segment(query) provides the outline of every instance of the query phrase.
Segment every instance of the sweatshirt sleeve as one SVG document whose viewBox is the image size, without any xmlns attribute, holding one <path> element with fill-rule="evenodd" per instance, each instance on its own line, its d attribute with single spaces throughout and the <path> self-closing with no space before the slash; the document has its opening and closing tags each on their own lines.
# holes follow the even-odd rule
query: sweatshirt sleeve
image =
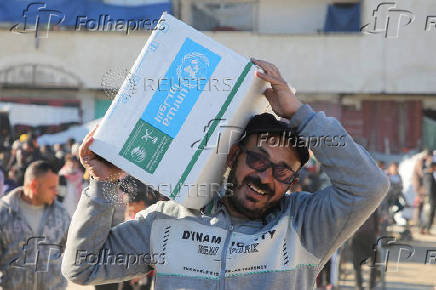
<svg viewBox="0 0 436 290">
<path fill-rule="evenodd" d="M 153 264 L 153 256 L 150 252 L 150 240 L 151 222 L 154 214 L 138 216 L 135 220 L 128 221 L 111 228 L 114 205 L 109 196 L 118 196 L 118 185 L 111 183 L 99 182 L 91 180 L 90 186 L 84 190 L 72 219 L 68 234 L 64 256 L 62 263 L 62 273 L 69 280 L 80 285 L 108 283 L 126 280 L 147 272 L 150 264 Z"/>
<path fill-rule="evenodd" d="M 362 225 L 383 199 L 389 187 L 389 182 L 383 171 L 378 168 L 375 162 L 364 148 L 354 142 L 352 138 L 335 118 L 325 116 L 324 112 L 314 112 L 309 105 L 302 105 L 290 120 L 289 126 L 295 129 L 300 137 L 299 142 L 304 142 L 309 145 L 315 156 L 330 179 L 332 185 L 327 187 L 312 194 L 306 193 L 295 193 L 290 196 L 293 201 L 291 208 L 291 214 L 293 218 L 293 224 L 305 248 L 319 259 L 321 265 L 325 263 L 341 244 L 345 241 Z"/>
</svg>

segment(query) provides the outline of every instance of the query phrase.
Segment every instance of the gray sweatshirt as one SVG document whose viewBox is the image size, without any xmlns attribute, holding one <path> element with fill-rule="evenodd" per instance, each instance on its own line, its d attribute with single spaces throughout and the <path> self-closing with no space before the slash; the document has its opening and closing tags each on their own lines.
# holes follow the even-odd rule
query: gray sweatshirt
<svg viewBox="0 0 436 290">
<path fill-rule="evenodd" d="M 304 105 L 294 114 L 289 125 L 297 130 L 300 136 L 311 137 L 311 148 L 331 180 L 332 185 L 314 193 L 296 192 L 284 196 L 278 209 L 267 216 L 266 221 L 247 221 L 231 219 L 225 207 L 217 196 L 203 211 L 187 209 L 172 201 L 160 202 L 137 214 L 135 219 L 111 228 L 113 206 L 105 194 L 114 194 L 118 185 L 93 181 L 82 196 L 70 226 L 65 254 L 62 264 L 62 272 L 71 281 L 81 284 L 98 284 L 126 280 L 146 272 L 148 263 L 156 268 L 156 289 L 312 289 L 318 273 L 336 249 L 356 231 L 376 208 L 386 194 L 389 184 L 388 179 L 365 150 L 355 143 L 336 119 L 325 116 L 323 112 L 313 112 L 309 105 Z"/>
<path fill-rule="evenodd" d="M 40 290 L 65 289 L 67 285 L 66 279 L 62 276 L 61 271 L 62 252 L 65 245 L 70 218 L 68 214 L 61 204 L 55 200 L 51 206 L 45 206 L 43 214 L 36 233 L 32 229 L 30 225 L 24 217 L 21 209 L 19 205 L 20 196 L 23 191 L 23 187 L 19 187 L 0 198 L 0 288 L 5 290 L 12 289 Z"/>
</svg>

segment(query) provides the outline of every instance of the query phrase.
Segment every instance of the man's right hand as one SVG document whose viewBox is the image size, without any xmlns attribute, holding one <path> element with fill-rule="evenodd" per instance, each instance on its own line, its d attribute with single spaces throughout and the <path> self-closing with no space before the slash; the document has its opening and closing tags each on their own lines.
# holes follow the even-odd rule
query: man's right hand
<svg viewBox="0 0 436 290">
<path fill-rule="evenodd" d="M 82 164 L 89 172 L 92 177 L 97 180 L 102 181 L 116 181 L 120 179 L 124 174 L 122 170 L 115 166 L 111 163 L 98 156 L 93 152 L 89 148 L 94 140 L 93 136 L 98 126 L 98 124 L 84 139 L 79 151 L 80 160 Z"/>
</svg>

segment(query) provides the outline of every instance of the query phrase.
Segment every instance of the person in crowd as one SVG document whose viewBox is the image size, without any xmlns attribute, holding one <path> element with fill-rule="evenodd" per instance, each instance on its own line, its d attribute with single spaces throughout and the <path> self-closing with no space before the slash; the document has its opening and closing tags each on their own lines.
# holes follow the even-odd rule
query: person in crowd
<svg viewBox="0 0 436 290">
<path fill-rule="evenodd" d="M 42 159 L 38 148 L 34 146 L 34 143 L 30 135 L 23 143 L 21 148 L 17 150 L 16 157 L 16 165 L 19 172 L 18 184 L 23 186 L 24 178 L 24 173 L 26 169 L 31 163 Z"/>
<path fill-rule="evenodd" d="M 23 187 L 19 187 L 0 198 L 0 281 L 0 288 L 5 289 L 65 289 L 67 284 L 60 270 L 62 256 L 61 253 L 65 246 L 70 219 L 65 209 L 55 200 L 58 192 L 58 176 L 47 162 L 37 161 L 30 164 L 26 169 Z"/>
<path fill-rule="evenodd" d="M 62 145 L 58 144 L 54 144 L 53 146 L 53 150 L 56 160 L 56 168 L 57 172 L 64 166 L 65 160 L 65 151 L 62 149 Z"/>
<path fill-rule="evenodd" d="M 0 165 L 0 197 L 3 194 L 4 190 L 4 182 L 5 180 L 4 175 L 4 171 L 2 167 Z"/>
<path fill-rule="evenodd" d="M 74 143 L 71 148 L 71 152 L 72 150 L 71 154 L 74 156 L 79 157 L 80 143 Z"/>
<path fill-rule="evenodd" d="M 303 191 L 312 192 L 318 191 L 320 189 L 321 181 L 319 177 L 320 165 L 319 163 L 311 152 L 310 150 L 309 153 L 311 153 L 311 157 L 308 162 L 306 166 L 305 165 L 306 172 L 305 176 L 302 176 L 302 189 Z"/>
<path fill-rule="evenodd" d="M 68 153 L 72 154 L 73 152 L 73 146 L 75 143 L 75 139 L 73 138 L 68 138 L 65 144 L 65 152 Z"/>
<path fill-rule="evenodd" d="M 8 169 L 8 165 L 11 155 L 11 151 L 9 147 L 10 146 L 3 146 L 1 143 L 0 145 L 0 167 L 2 167 L 6 173 Z"/>
<path fill-rule="evenodd" d="M 407 202 L 406 198 L 403 193 L 403 181 L 399 172 L 399 162 L 392 162 L 387 171 L 387 174 L 390 181 L 390 187 L 386 198 L 388 207 L 391 208 L 395 206 L 396 208 L 394 211 L 394 213 L 401 211 L 405 207 L 400 201 L 401 197 L 405 202 Z"/>
<path fill-rule="evenodd" d="M 159 201 L 167 201 L 170 199 L 168 197 L 164 196 L 150 186 L 145 185 L 141 181 L 137 179 L 132 176 L 128 175 L 120 181 L 120 189 L 123 193 L 127 195 L 128 199 L 128 206 L 126 212 L 126 220 L 134 219 L 136 214 Z"/>
<path fill-rule="evenodd" d="M 426 195 L 426 191 L 423 185 L 423 176 L 425 165 L 433 159 L 433 153 L 427 149 L 423 151 L 423 156 L 417 159 L 413 170 L 412 179 L 412 183 L 414 187 L 416 195 L 415 197 L 414 206 L 416 208 L 415 213 L 415 225 L 420 228 L 422 228 L 423 224 L 422 222 L 425 199 Z"/>
<path fill-rule="evenodd" d="M 63 204 L 67 211 L 71 218 L 76 209 L 78 201 L 79 201 L 82 189 L 83 177 L 83 173 L 81 170 L 80 162 L 78 158 L 69 153 L 65 157 L 65 164 L 59 172 L 59 176 L 64 176 L 66 180 L 66 190 L 63 202 Z"/>
<path fill-rule="evenodd" d="M 270 83 L 271 87 L 264 92 L 276 116 L 287 119 L 290 123 L 277 120 L 272 114 L 265 113 L 252 117 L 246 126 L 243 138 L 231 146 L 225 166 L 226 187 L 201 210 L 189 209 L 173 201 L 159 202 L 136 215 L 135 219 L 111 228 L 113 207 L 108 197 L 117 192 L 122 171 L 94 154 L 89 148 L 93 141 L 94 130 L 85 138 L 80 151 L 80 159 L 92 176 L 89 188 L 83 193 L 70 227 L 64 258 L 62 262 L 62 272 L 70 280 L 79 284 L 100 284 L 131 279 L 147 271 L 149 263 L 135 263 L 128 266 L 112 264 L 108 265 L 90 264 L 82 259 L 77 263 L 77 250 L 84 249 L 97 253 L 105 248 L 115 253 L 159 253 L 162 259 L 155 264 L 156 274 L 155 287 L 170 289 L 179 288 L 202 289 L 228 288 L 241 289 L 309 289 L 313 287 L 317 274 L 335 251 L 359 227 L 377 207 L 384 197 L 389 187 L 389 181 L 364 148 L 355 143 L 336 119 L 327 117 L 321 112 L 314 112 L 309 105 L 302 104 L 281 76 L 277 67 L 267 62 L 253 59 L 254 64 L 260 66 L 265 72 L 256 71 L 256 76 Z M 309 159 L 308 148 L 296 140 L 307 140 L 309 136 L 343 136 L 345 145 L 340 148 L 323 143 L 310 148 L 330 178 L 332 185 L 316 193 L 299 192 L 287 193 L 300 169 Z M 275 145 L 283 133 L 291 140 L 282 146 Z"/>
<path fill-rule="evenodd" d="M 367 261 L 370 266 L 370 270 L 369 289 L 375 289 L 376 285 L 376 269 L 375 265 L 376 261 L 376 256 L 373 249 L 377 242 L 377 237 L 380 232 L 378 212 L 377 209 L 356 232 L 353 236 L 352 241 L 353 262 L 353 266 L 355 274 L 355 278 L 356 288 L 360 290 L 364 289 L 363 285 L 362 268 L 361 270 L 362 265 Z"/>
<path fill-rule="evenodd" d="M 48 145 L 41 145 L 39 148 L 41 159 L 42 160 L 44 160 L 51 164 L 53 167 L 54 169 L 57 165 L 57 160 L 55 156 Z"/>
<path fill-rule="evenodd" d="M 15 166 L 13 166 L 9 169 L 8 174 L 8 175 L 4 182 L 4 184 L 3 193 L 5 194 L 19 186 L 18 185 L 17 174 L 17 170 Z"/>
<path fill-rule="evenodd" d="M 6 166 L 6 170 L 8 170 L 13 166 L 15 165 L 17 161 L 16 158 L 17 151 L 21 148 L 21 143 L 19 140 L 15 140 L 12 145 L 10 154 L 7 167 Z"/>
<path fill-rule="evenodd" d="M 426 220 L 426 223 L 422 225 L 420 230 L 421 234 L 430 234 L 431 227 L 432 227 L 435 215 L 436 209 L 436 164 L 433 160 L 429 159 L 427 162 L 426 166 L 423 171 L 423 186 L 425 190 L 426 197 L 425 200 L 429 205 L 429 209 Z"/>
</svg>

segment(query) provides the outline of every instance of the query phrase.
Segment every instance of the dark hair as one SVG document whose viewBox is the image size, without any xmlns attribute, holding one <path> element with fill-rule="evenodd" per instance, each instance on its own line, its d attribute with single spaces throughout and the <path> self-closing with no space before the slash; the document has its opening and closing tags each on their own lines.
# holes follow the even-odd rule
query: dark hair
<svg viewBox="0 0 436 290">
<path fill-rule="evenodd" d="M 137 202 L 144 201 L 147 207 L 148 206 L 160 200 L 164 200 L 160 198 L 160 193 L 156 190 L 155 190 L 150 186 L 144 184 L 140 181 L 132 176 L 129 175 L 122 180 L 120 184 L 120 189 L 129 195 L 129 202 Z"/>
<path fill-rule="evenodd" d="M 24 179 L 24 183 L 25 183 L 33 179 L 38 178 L 43 175 L 51 171 L 51 172 L 55 173 L 56 172 L 53 168 L 48 162 L 40 160 L 41 161 L 36 161 L 31 163 L 27 168 L 25 172 Z"/>
<path fill-rule="evenodd" d="M 424 162 L 426 163 L 422 166 L 425 168 L 433 168 L 436 164 L 436 162 L 433 161 L 433 159 L 428 159 Z"/>
<path fill-rule="evenodd" d="M 72 153 L 67 153 L 65 156 L 65 163 L 68 162 L 79 162 L 79 160 L 77 156 L 70 154 Z"/>
<path fill-rule="evenodd" d="M 240 145 L 246 144 L 249 136 L 255 134 L 262 134 L 267 133 L 271 136 L 286 136 L 286 145 L 294 150 L 297 154 L 299 158 L 302 168 L 309 159 L 309 154 L 307 146 L 302 145 L 298 142 L 300 137 L 295 133 L 293 129 L 289 127 L 287 123 L 277 120 L 272 114 L 267 113 L 263 113 L 258 115 L 253 116 L 249 121 L 246 127 L 243 135 L 239 142 Z"/>
<path fill-rule="evenodd" d="M 383 169 L 386 165 L 384 161 L 379 160 L 377 161 L 376 162 L 377 166 L 380 168 L 382 168 L 383 166 Z"/>
<path fill-rule="evenodd" d="M 75 139 L 73 138 L 68 138 L 66 142 L 66 144 L 71 146 L 72 145 L 75 143 Z"/>
</svg>

